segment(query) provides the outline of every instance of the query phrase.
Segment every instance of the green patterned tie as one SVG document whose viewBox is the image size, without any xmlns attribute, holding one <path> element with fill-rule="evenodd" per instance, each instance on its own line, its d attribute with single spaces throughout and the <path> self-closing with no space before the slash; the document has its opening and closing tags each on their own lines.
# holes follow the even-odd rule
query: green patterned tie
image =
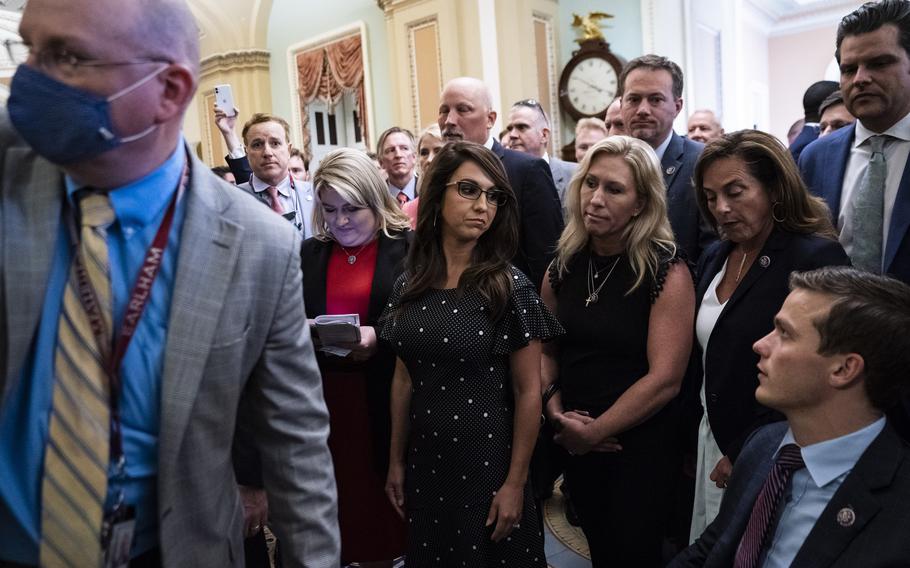
<svg viewBox="0 0 910 568">
<path fill-rule="evenodd" d="M 109 386 L 105 365 L 110 356 L 112 340 L 112 298 L 106 230 L 115 217 L 107 194 L 92 194 L 80 199 L 81 221 L 79 251 L 80 263 L 72 262 L 64 295 L 58 327 L 55 357 L 55 378 L 42 485 L 42 508 L 40 566 L 100 566 L 102 557 L 100 537 L 108 477 L 110 425 Z M 79 265 L 83 266 L 83 279 L 94 294 L 80 300 Z M 97 302 L 95 328 L 85 305 Z"/>
<path fill-rule="evenodd" d="M 887 165 L 883 151 L 888 136 L 876 135 L 869 139 L 871 150 L 870 161 L 854 202 L 852 260 L 854 266 L 875 273 L 882 273 L 883 244 L 884 194 L 887 175 Z"/>
</svg>

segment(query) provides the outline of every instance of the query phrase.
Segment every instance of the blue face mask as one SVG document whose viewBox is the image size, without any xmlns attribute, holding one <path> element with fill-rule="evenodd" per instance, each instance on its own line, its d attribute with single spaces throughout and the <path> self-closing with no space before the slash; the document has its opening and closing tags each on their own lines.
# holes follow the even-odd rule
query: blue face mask
<svg viewBox="0 0 910 568">
<path fill-rule="evenodd" d="M 108 97 L 101 97 L 58 81 L 30 66 L 20 64 L 10 85 L 10 94 L 7 104 L 10 120 L 17 131 L 39 155 L 56 164 L 67 164 L 88 160 L 124 144 L 145 137 L 157 128 L 157 123 L 137 134 L 124 137 L 115 136 L 110 113 L 110 103 L 145 84 L 166 68 L 166 63 L 155 71 L 122 90 Z"/>
</svg>

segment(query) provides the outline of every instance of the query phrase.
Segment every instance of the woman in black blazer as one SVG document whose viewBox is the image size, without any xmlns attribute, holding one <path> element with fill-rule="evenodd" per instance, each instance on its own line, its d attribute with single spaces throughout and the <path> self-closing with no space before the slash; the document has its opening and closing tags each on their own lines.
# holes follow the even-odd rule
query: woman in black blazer
<svg viewBox="0 0 910 568">
<path fill-rule="evenodd" d="M 366 154 L 358 150 L 340 149 L 325 156 L 313 178 L 316 200 L 314 211 L 314 237 L 304 242 L 302 249 L 303 291 L 307 316 L 311 320 L 323 314 L 359 314 L 361 342 L 340 346 L 351 351 L 347 354 L 327 353 L 317 346 L 317 358 L 323 378 L 323 389 L 330 416 L 329 446 L 333 456 L 338 492 L 343 565 L 358 562 L 388 566 L 404 553 L 406 528 L 385 497 L 384 486 L 388 465 L 390 430 L 390 388 L 395 365 L 395 353 L 377 335 L 375 328 L 396 280 L 403 270 L 410 240 L 409 222 Z M 313 332 L 319 346 L 318 333 Z"/>
<path fill-rule="evenodd" d="M 725 485 L 742 445 L 754 429 L 784 417 L 755 401 L 758 355 L 753 352 L 752 345 L 773 329 L 773 319 L 787 295 L 790 272 L 850 263 L 838 240 L 824 201 L 809 194 L 788 151 L 776 138 L 758 131 L 744 130 L 727 135 L 707 145 L 694 172 L 696 195 L 701 212 L 722 238 L 703 253 L 698 264 L 696 298 L 698 302 L 693 382 L 702 385 L 700 399 L 705 411 L 699 429 L 695 504 L 690 538 L 696 539 L 717 514 Z"/>
</svg>

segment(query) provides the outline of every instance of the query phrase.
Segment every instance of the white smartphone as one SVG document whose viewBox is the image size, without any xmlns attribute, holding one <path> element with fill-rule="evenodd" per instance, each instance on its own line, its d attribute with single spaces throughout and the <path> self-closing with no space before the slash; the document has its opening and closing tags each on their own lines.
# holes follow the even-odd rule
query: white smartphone
<svg viewBox="0 0 910 568">
<path fill-rule="evenodd" d="M 223 84 L 221 85 L 216 85 L 214 89 L 216 105 L 229 117 L 235 116 L 235 105 L 231 85 L 227 84 Z"/>
</svg>

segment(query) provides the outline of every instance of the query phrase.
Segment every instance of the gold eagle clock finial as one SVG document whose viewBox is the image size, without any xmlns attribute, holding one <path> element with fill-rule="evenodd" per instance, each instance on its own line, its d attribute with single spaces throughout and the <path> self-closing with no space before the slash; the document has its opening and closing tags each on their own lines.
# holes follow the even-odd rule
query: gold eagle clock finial
<svg viewBox="0 0 910 568">
<path fill-rule="evenodd" d="M 572 26 L 580 31 L 581 36 L 575 40 L 580 44 L 592 40 L 606 40 L 601 30 L 604 25 L 599 22 L 603 19 L 612 18 L 615 16 L 604 12 L 596 11 L 583 16 L 573 13 L 573 19 Z"/>
</svg>

